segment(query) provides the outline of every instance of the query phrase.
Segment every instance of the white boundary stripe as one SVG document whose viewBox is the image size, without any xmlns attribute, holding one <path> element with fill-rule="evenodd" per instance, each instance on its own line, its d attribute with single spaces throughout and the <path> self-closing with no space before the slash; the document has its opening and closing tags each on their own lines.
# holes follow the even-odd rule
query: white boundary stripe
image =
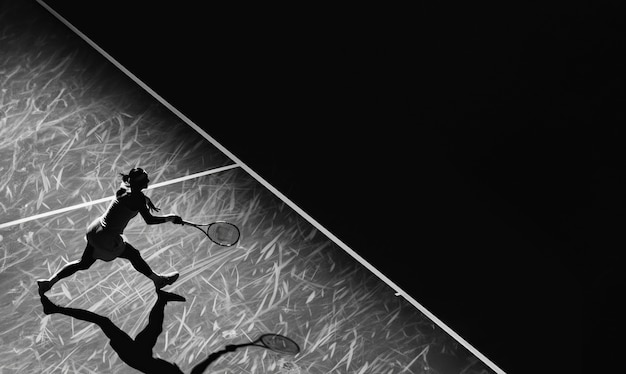
<svg viewBox="0 0 626 374">
<path fill-rule="evenodd" d="M 110 196 L 101 199 L 93 200 L 67 207 L 42 213 L 24 218 L 0 224 L 0 229 L 2 229 L 35 220 L 75 210 L 99 204 L 113 200 L 115 196 Z M 165 186 L 208 175 L 217 173 L 239 167 L 240 165 L 232 164 L 229 165 L 197 173 L 154 184 L 148 187 L 148 189 L 153 189 Z"/>
<path fill-rule="evenodd" d="M 166 181 L 152 184 L 147 189 L 153 189 L 173 184 L 201 177 L 212 174 L 214 174 L 236 168 L 240 166 L 237 164 L 230 164 L 228 165 L 204 171 L 181 177 Z"/>
<path fill-rule="evenodd" d="M 388 285 L 396 291 L 396 295 L 404 298 L 451 336 L 494 371 L 500 374 L 506 373 L 482 354 L 430 312 L 373 266 L 364 259 L 290 200 L 261 177 L 203 130 L 144 83 L 65 19 L 41 0 L 36 0 L 46 9 L 113 64 L 158 101 L 175 114 L 217 148 L 264 186 L 315 227 Z"/>
<path fill-rule="evenodd" d="M 94 205 L 113 200 L 113 196 L 108 197 L 90 201 L 68 207 L 63 208 L 27 217 L 12 221 L 0 224 L 0 229 L 2 229 L 21 224 L 27 222 L 59 214 L 93 205 Z"/>
</svg>

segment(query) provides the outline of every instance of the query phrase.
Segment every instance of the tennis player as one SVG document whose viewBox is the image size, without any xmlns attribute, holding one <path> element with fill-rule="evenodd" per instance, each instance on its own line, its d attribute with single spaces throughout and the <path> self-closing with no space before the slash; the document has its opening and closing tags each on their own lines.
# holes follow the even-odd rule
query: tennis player
<svg viewBox="0 0 626 374">
<path fill-rule="evenodd" d="M 135 269 L 153 281 L 156 289 L 160 289 L 175 282 L 179 275 L 178 273 L 156 274 L 144 260 L 138 250 L 126 241 L 122 235 L 130 220 L 139 213 L 148 225 L 160 224 L 170 222 L 177 224 L 182 224 L 182 218 L 176 215 L 155 216 L 151 213 L 160 211 L 142 191 L 148 187 L 149 180 L 147 172 L 140 168 L 134 168 L 127 174 L 122 174 L 122 186 L 116 193 L 116 197 L 103 215 L 90 224 L 86 236 L 87 244 L 80 260 L 75 261 L 68 264 L 49 279 L 42 279 L 37 281 L 41 295 L 49 290 L 60 280 L 70 276 L 80 270 L 86 270 L 98 260 L 111 261 L 119 257 L 129 260 Z"/>
</svg>

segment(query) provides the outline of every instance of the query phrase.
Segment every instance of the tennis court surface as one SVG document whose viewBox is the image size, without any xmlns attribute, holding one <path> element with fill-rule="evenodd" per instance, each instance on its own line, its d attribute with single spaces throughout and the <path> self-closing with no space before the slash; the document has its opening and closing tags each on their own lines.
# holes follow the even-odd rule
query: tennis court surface
<svg viewBox="0 0 626 374">
<path fill-rule="evenodd" d="M 119 359 L 99 327 L 62 315 L 43 315 L 35 280 L 47 277 L 83 253 L 87 225 L 104 212 L 121 181 L 118 174 L 140 166 L 149 172 L 152 186 L 145 192 L 165 214 L 177 214 L 188 220 L 202 222 L 226 220 L 241 228 L 241 240 L 232 248 L 218 247 L 193 228 L 170 224 L 148 226 L 139 218 L 133 219 L 124 234 L 156 272 L 179 271 L 180 279 L 166 290 L 186 296 L 187 302 L 167 304 L 162 331 L 153 354 L 177 364 L 186 372 L 204 358 L 230 344 L 244 343 L 264 333 L 280 333 L 296 341 L 302 350 L 296 356 L 282 355 L 263 348 L 248 347 L 223 356 L 205 371 L 213 373 L 492 373 L 501 371 L 427 311 L 368 264 L 324 229 L 211 138 L 137 80 L 43 5 L 34 1 L 7 1 L 0 8 L 0 210 L 0 315 L 0 373 L 136 373 Z M 89 310 L 109 318 L 133 338 L 145 325 L 156 295 L 151 282 L 132 268 L 128 260 L 118 259 L 107 263 L 98 261 L 94 266 L 56 284 L 47 295 L 58 305 Z"/>
</svg>

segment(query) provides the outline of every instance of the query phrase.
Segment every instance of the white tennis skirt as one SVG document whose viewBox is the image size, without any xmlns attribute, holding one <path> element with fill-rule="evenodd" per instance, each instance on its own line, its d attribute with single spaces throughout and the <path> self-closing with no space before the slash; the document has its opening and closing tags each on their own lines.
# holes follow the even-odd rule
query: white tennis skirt
<svg viewBox="0 0 626 374">
<path fill-rule="evenodd" d="M 110 261 L 118 257 L 125 250 L 126 243 L 122 235 L 109 232 L 103 228 L 99 219 L 97 219 L 88 227 L 88 231 L 86 235 L 87 241 L 94 249 L 93 252 L 93 258 L 105 261 Z"/>
</svg>

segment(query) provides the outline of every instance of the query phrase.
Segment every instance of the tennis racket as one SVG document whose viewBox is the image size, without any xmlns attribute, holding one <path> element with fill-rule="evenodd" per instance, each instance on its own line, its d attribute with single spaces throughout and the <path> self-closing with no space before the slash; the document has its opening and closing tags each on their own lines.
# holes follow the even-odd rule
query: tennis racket
<svg viewBox="0 0 626 374">
<path fill-rule="evenodd" d="M 291 339 L 282 335 L 276 334 L 263 334 L 255 340 L 251 342 L 232 346 L 230 347 L 235 347 L 256 346 L 269 349 L 278 353 L 294 355 L 300 352 L 300 349 L 297 343 Z"/>
<path fill-rule="evenodd" d="M 221 246 L 230 247 L 237 243 L 240 237 L 240 232 L 237 226 L 231 223 L 223 221 L 218 221 L 208 224 L 199 224 L 186 221 L 183 220 L 180 224 L 192 226 L 203 232 L 212 242 Z"/>
</svg>

